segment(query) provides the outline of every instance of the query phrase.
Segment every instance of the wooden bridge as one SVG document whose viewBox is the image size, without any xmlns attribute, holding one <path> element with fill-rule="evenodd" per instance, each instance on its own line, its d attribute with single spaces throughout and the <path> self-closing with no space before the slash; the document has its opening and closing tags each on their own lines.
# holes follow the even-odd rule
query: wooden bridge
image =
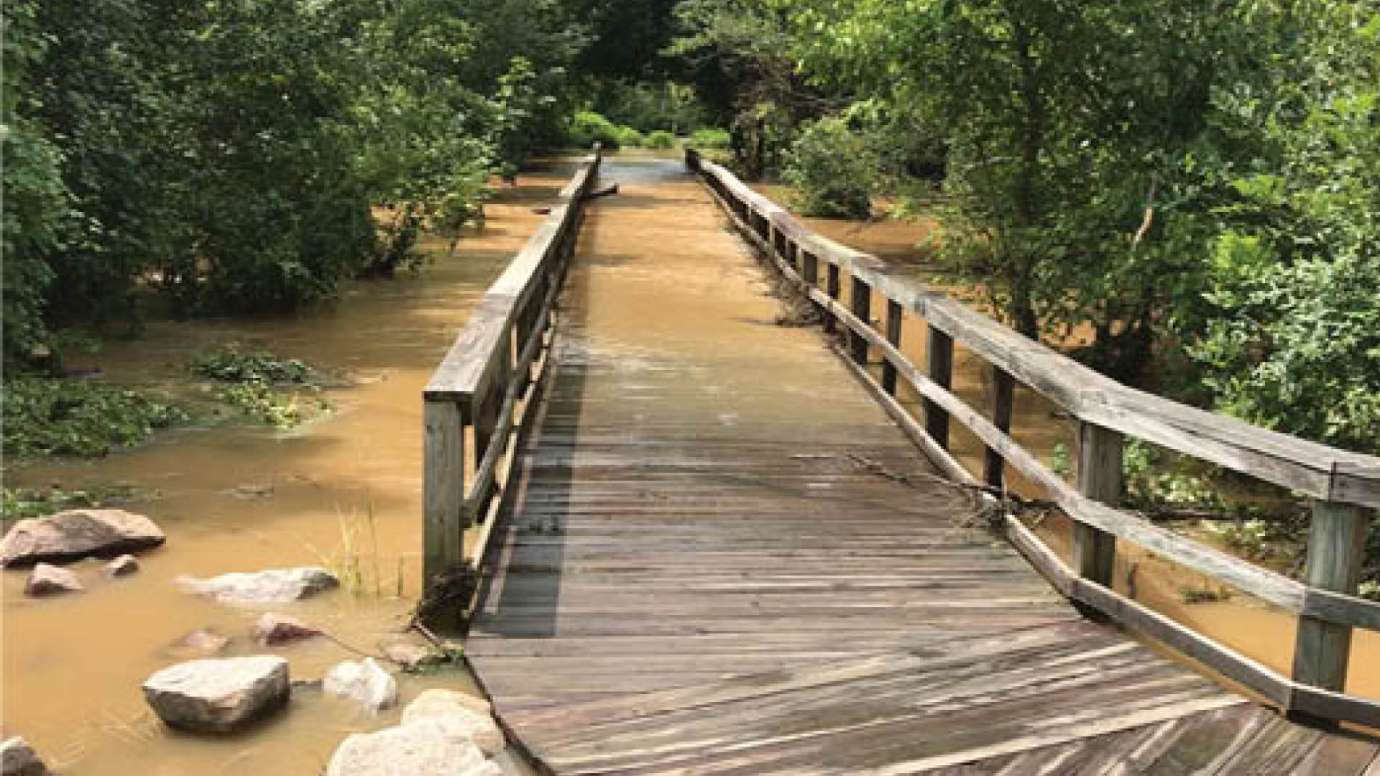
<svg viewBox="0 0 1380 776">
<path fill-rule="evenodd" d="M 1059 773 L 1380 774 L 1379 738 L 1336 721 L 1380 727 L 1380 702 L 1343 693 L 1352 627 L 1380 628 L 1380 606 L 1355 597 L 1363 528 L 1380 499 L 1380 462 L 1265 431 L 1123 388 L 882 266 L 876 259 L 820 238 L 721 168 L 689 152 L 686 164 L 602 161 L 596 151 L 567 186 L 545 223 L 481 302 L 426 390 L 426 572 L 429 579 L 478 570 L 466 656 L 510 736 L 544 773 Z M 1305 585 L 1172 534 L 1118 508 L 1123 433 L 1304 493 L 1317 499 Z M 1299 616 L 1294 672 L 1286 677 L 1115 592 L 1110 577 L 1118 541 L 1137 545 Z M 1050 398 L 1082 423 L 1077 488 L 1047 470 L 1008 434 L 1016 381 Z M 1069 565 L 984 491 L 998 493 L 1008 465 L 1045 492 L 1077 525 Z M 993 365 L 995 405 L 981 413 L 950 392 L 955 340 Z M 826 331 L 773 325 L 779 302 L 764 292 L 777 281 L 808 296 L 823 314 Z M 964 470 L 946 449 L 953 418 L 987 444 L 987 466 L 978 478 Z M 621 182 L 620 197 L 584 200 L 599 174 Z M 899 383 L 925 397 L 918 420 L 895 398 Z M 923 371 L 903 355 L 902 336 L 926 340 Z"/>
</svg>

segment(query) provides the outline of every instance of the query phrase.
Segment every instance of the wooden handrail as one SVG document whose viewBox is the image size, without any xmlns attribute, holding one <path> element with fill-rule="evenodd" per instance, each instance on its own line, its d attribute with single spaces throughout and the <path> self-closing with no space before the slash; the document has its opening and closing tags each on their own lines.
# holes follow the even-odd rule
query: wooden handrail
<svg viewBox="0 0 1380 776">
<path fill-rule="evenodd" d="M 592 155 L 582 162 L 539 227 L 482 297 L 424 389 L 424 532 L 423 575 L 426 584 L 460 565 L 478 566 L 484 556 L 493 520 L 491 516 L 503 502 L 512 468 L 500 473 L 502 459 L 518 450 L 546 375 L 545 359 L 550 347 L 555 303 L 565 276 L 583 212 L 583 201 L 597 178 L 602 156 L 598 143 Z M 464 551 L 463 533 L 477 522 L 484 526 L 469 552 Z M 472 475 L 466 488 L 466 429 L 473 433 Z"/>
<path fill-rule="evenodd" d="M 956 418 L 988 447 L 990 467 L 1009 464 L 1046 492 L 1075 523 L 1075 570 L 1069 568 L 1018 520 L 1006 515 L 1006 537 L 1065 595 L 1169 645 L 1252 688 L 1294 714 L 1380 726 L 1380 702 L 1342 694 L 1352 626 L 1380 630 L 1380 604 L 1354 596 L 1369 508 L 1380 504 L 1380 459 L 1310 442 L 1128 388 L 909 278 L 890 274 L 881 260 L 813 233 L 780 206 L 750 188 L 725 169 L 687 149 L 686 166 L 699 173 L 739 229 L 824 312 L 826 328 L 843 325 L 853 343 L 844 360 L 907 432 L 950 478 L 977 482 L 947 451 L 948 418 Z M 1316 504 L 1310 537 L 1308 582 L 1299 582 L 1156 526 L 1138 515 L 1117 509 L 1122 433 L 1312 496 Z M 1293 677 L 1288 678 L 1113 591 L 1110 576 L 1115 547 L 1113 537 L 1121 538 L 1300 616 Z M 1081 421 L 1083 443 L 1078 490 L 1014 441 L 1004 424 L 1001 404 L 994 407 L 995 422 L 967 405 L 948 388 L 954 340 L 986 359 L 995 369 L 1045 396 Z M 894 307 L 910 311 L 929 325 L 930 374 L 915 368 L 899 349 L 900 322 Z M 895 381 L 902 377 L 926 402 L 925 422 L 922 426 L 894 400 Z M 865 305 L 856 300 L 875 291 L 888 300 L 887 331 L 875 329 Z M 869 349 L 881 355 L 885 369 L 882 383 L 863 368 Z M 843 275 L 851 280 L 853 306 L 840 303 Z M 827 264 L 827 286 L 819 288 L 819 261 Z"/>
</svg>

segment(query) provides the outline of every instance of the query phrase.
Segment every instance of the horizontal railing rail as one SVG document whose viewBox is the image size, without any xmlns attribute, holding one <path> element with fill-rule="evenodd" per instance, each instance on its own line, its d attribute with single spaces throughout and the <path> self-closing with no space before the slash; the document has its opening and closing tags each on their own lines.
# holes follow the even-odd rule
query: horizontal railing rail
<svg viewBox="0 0 1380 776">
<path fill-rule="evenodd" d="M 1367 524 L 1380 500 L 1380 458 L 1344 451 L 1282 434 L 1126 387 L 909 278 L 889 274 L 880 259 L 816 235 L 784 209 L 693 150 L 686 151 L 686 166 L 699 173 L 740 230 L 823 312 L 826 330 L 844 329 L 849 341 L 845 360 L 895 420 L 950 478 L 1000 488 L 1008 465 L 1046 492 L 1074 524 L 1072 569 L 1017 518 L 1005 515 L 1003 528 L 1009 540 L 1064 595 L 1128 627 L 1138 630 L 1257 692 L 1291 714 L 1321 720 L 1340 720 L 1380 727 L 1380 702 L 1343 693 L 1353 626 L 1380 631 L 1380 604 L 1356 596 Z M 1122 451 L 1124 434 L 1304 494 L 1314 500 L 1304 583 L 1278 574 L 1165 529 L 1117 507 L 1122 491 Z M 1299 615 L 1292 676 L 1287 677 L 1116 592 L 1111 583 L 1118 538 Z M 1013 440 L 1010 430 L 1014 383 L 1021 383 L 1067 411 L 1080 425 L 1076 488 Z M 970 407 L 951 390 L 954 342 L 982 357 L 993 369 L 991 417 Z M 981 481 L 948 452 L 949 419 L 955 418 L 987 447 Z M 907 310 L 927 325 L 926 370 L 917 369 L 899 349 L 903 314 Z M 923 424 L 896 400 L 897 379 L 904 379 L 923 400 Z M 886 300 L 887 313 L 874 323 L 871 304 L 874 291 Z M 873 352 L 881 357 L 881 381 L 865 369 Z M 846 281 L 849 305 L 841 303 Z"/>
<path fill-rule="evenodd" d="M 602 157 L 597 143 L 591 156 L 583 160 L 538 228 L 483 296 L 424 389 L 424 525 L 423 578 L 427 584 L 462 565 L 480 566 L 497 513 L 502 508 L 513 466 L 503 467 L 503 460 L 519 450 L 547 375 L 546 360 L 553 335 L 555 304 L 573 252 L 583 212 L 583 201 L 596 179 Z M 464 533 L 477 524 L 482 527 L 466 550 Z"/>
</svg>

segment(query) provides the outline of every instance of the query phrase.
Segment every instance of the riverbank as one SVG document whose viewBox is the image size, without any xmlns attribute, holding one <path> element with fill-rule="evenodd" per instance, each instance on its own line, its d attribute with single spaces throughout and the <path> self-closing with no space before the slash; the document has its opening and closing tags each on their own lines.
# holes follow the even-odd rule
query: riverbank
<svg viewBox="0 0 1380 776">
<path fill-rule="evenodd" d="M 360 583 L 291 606 L 290 613 L 329 632 L 346 645 L 371 652 L 400 628 L 418 595 L 420 578 L 421 388 L 482 292 L 543 218 L 531 210 L 554 198 L 569 170 L 559 165 L 518 176 L 519 187 L 497 190 L 482 230 L 467 232 L 452 255 L 448 240 L 430 239 L 422 246 L 432 261 L 421 274 L 352 283 L 331 306 L 287 317 L 150 323 L 140 340 L 108 343 L 83 366 L 99 366 L 104 382 L 147 387 L 186 383 L 188 358 L 229 342 L 267 350 L 349 378 L 348 385 L 323 390 L 334 411 L 289 430 L 246 424 L 173 428 L 136 448 L 99 459 L 36 462 L 6 471 L 6 487 L 95 491 L 116 484 L 129 489 L 120 506 L 154 517 L 169 535 L 166 546 L 141 556 L 141 572 L 61 599 L 36 600 L 23 597 L 24 571 L 4 571 L 3 700 L 5 732 L 23 736 L 63 774 L 318 773 L 346 734 L 396 724 L 397 710 L 373 718 L 309 688 L 297 691 L 287 712 L 238 736 L 210 739 L 169 731 L 148 711 L 138 687 L 150 673 L 176 660 L 169 646 L 190 631 L 208 627 L 233 638 L 229 654 L 261 653 L 248 634 L 259 612 L 222 606 L 179 592 L 174 578 L 303 565 L 357 568 Z M 271 650 L 289 659 L 294 680 L 318 680 L 334 663 L 357 656 L 333 642 L 317 639 Z M 401 707 L 427 687 L 475 690 L 467 674 L 457 668 L 400 677 Z"/>
</svg>

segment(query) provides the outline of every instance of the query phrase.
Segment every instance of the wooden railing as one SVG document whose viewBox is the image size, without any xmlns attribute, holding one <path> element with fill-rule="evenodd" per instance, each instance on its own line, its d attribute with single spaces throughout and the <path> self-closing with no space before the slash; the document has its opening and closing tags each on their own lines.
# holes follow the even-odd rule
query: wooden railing
<svg viewBox="0 0 1380 776">
<path fill-rule="evenodd" d="M 423 577 L 427 585 L 443 574 L 465 565 L 479 566 L 512 472 L 511 458 L 519 450 L 543 386 L 552 332 L 555 300 L 562 286 L 578 233 L 585 198 L 597 176 L 602 156 L 597 143 L 592 156 L 583 161 L 537 230 L 484 295 L 424 389 L 424 528 Z M 466 550 L 465 532 L 478 523 L 479 529 Z"/>
<path fill-rule="evenodd" d="M 987 447 L 982 482 L 1000 488 L 1007 464 L 1044 490 L 1074 522 L 1072 569 L 1014 516 L 1006 515 L 1002 527 L 1007 537 L 1064 596 L 1171 647 L 1253 690 L 1297 718 L 1380 726 L 1380 702 L 1343 693 L 1353 626 L 1380 631 L 1380 604 L 1356 597 L 1367 523 L 1380 500 L 1380 458 L 1338 450 L 1180 404 L 1117 383 L 955 301 L 912 280 L 887 274 L 882 261 L 814 234 L 781 207 L 746 186 L 728 171 L 687 149 L 686 165 L 699 173 L 742 232 L 824 312 L 826 330 L 843 327 L 849 340 L 846 361 L 907 433 L 948 476 L 967 483 L 979 482 L 947 451 L 950 419 L 957 419 Z M 1314 500 L 1304 582 L 1299 582 L 1156 526 L 1138 515 L 1120 510 L 1124 434 L 1299 492 Z M 1112 571 L 1119 538 L 1299 615 L 1292 676 L 1285 676 L 1112 590 Z M 1077 488 L 1066 482 L 1013 440 L 1010 427 L 1014 383 L 1026 385 L 1069 412 L 1080 423 Z M 991 415 L 975 411 L 950 390 L 955 340 L 983 358 L 994 372 Z M 898 348 L 904 311 L 927 324 L 927 369 L 916 368 Z M 923 399 L 923 425 L 895 400 L 898 378 L 906 380 Z M 883 366 L 880 383 L 866 369 L 870 353 L 880 355 Z M 873 292 L 885 299 L 887 310 L 874 324 Z M 848 307 L 840 303 L 844 280 L 849 284 Z"/>
</svg>

